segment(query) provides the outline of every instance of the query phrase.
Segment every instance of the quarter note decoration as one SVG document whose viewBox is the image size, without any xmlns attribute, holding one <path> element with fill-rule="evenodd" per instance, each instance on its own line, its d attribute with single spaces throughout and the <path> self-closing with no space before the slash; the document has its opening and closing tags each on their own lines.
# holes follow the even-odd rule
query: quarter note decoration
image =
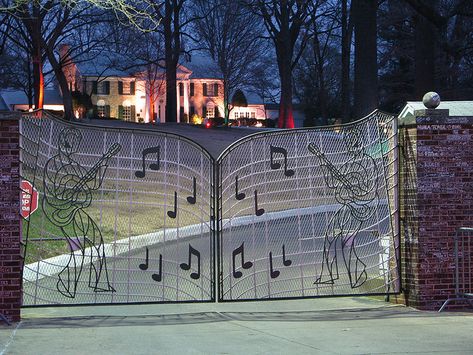
<svg viewBox="0 0 473 355">
<path fill-rule="evenodd" d="M 254 193 L 255 203 L 255 215 L 258 216 L 262 216 L 265 212 L 266 211 L 262 208 L 258 208 L 258 200 L 257 195 L 257 191 L 256 189 Z"/>
<path fill-rule="evenodd" d="M 232 252 L 232 268 L 233 276 L 234 278 L 238 278 L 242 277 L 242 272 L 240 271 L 236 271 L 236 265 L 235 260 L 237 256 L 237 255 L 241 255 L 241 264 L 243 269 L 248 269 L 252 267 L 253 263 L 250 261 L 244 261 L 244 243 L 241 244 L 241 245 Z"/>
<path fill-rule="evenodd" d="M 145 148 L 142 152 L 142 170 L 135 171 L 135 176 L 139 178 L 144 178 L 146 174 L 146 157 L 151 154 L 156 154 L 156 163 L 152 163 L 149 165 L 149 169 L 154 171 L 158 171 L 160 168 L 160 146 L 156 146 L 158 147 L 153 147 Z"/>
<path fill-rule="evenodd" d="M 239 192 L 238 183 L 238 176 L 235 176 L 235 198 L 238 200 L 242 200 L 246 197 L 245 193 L 241 192 Z"/>
<path fill-rule="evenodd" d="M 271 169 L 276 170 L 281 168 L 281 163 L 277 162 L 274 161 L 274 154 L 282 154 L 284 158 L 284 174 L 286 177 L 290 177 L 294 175 L 294 170 L 290 169 L 288 169 L 287 164 L 287 150 L 281 147 L 278 147 L 270 145 L 270 165 Z"/>
<path fill-rule="evenodd" d="M 286 266 L 290 266 L 292 263 L 292 261 L 288 259 L 286 259 L 285 249 L 285 245 L 283 244 L 282 248 L 283 254 L 283 265 Z"/>
<path fill-rule="evenodd" d="M 177 193 L 175 190 L 174 195 L 174 209 L 171 211 L 167 211 L 167 215 L 171 218 L 175 219 L 177 215 Z"/>
<path fill-rule="evenodd" d="M 190 204 L 195 204 L 196 202 L 196 177 L 193 177 L 193 195 L 187 197 L 187 202 Z"/>
<path fill-rule="evenodd" d="M 153 273 L 152 275 L 152 279 L 157 282 L 161 282 L 162 280 L 162 254 L 160 254 L 159 257 L 159 273 Z"/>
<path fill-rule="evenodd" d="M 149 251 L 148 247 L 146 247 L 145 260 L 145 262 L 139 264 L 139 268 L 144 271 L 148 269 L 149 267 Z"/>
<path fill-rule="evenodd" d="M 195 272 L 191 273 L 190 277 L 195 280 L 199 279 L 200 277 L 200 253 L 199 251 L 195 249 L 189 244 L 188 259 L 188 263 L 181 263 L 180 265 L 181 269 L 185 270 L 187 271 L 191 269 L 192 263 L 192 255 L 194 255 L 197 259 L 197 273 Z"/>
<path fill-rule="evenodd" d="M 276 278 L 280 275 L 280 271 L 273 268 L 273 261 L 272 252 L 270 252 L 269 255 L 270 270 L 270 274 L 271 278 Z M 286 266 L 286 267 L 291 265 L 292 263 L 292 261 L 288 259 L 286 259 L 285 248 L 284 243 L 282 247 L 283 257 L 283 265 Z"/>
<path fill-rule="evenodd" d="M 280 275 L 280 271 L 276 270 L 273 269 L 273 265 L 272 252 L 269 253 L 270 271 L 270 277 L 272 278 L 276 278 Z"/>
</svg>

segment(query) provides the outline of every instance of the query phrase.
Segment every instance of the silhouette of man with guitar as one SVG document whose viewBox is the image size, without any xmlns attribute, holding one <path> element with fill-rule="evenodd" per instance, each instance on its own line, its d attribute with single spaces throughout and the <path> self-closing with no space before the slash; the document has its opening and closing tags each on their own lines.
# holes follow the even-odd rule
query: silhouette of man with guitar
<svg viewBox="0 0 473 355">
<path fill-rule="evenodd" d="M 355 288 L 360 286 L 367 280 L 366 265 L 358 256 L 355 246 L 355 240 L 364 223 L 370 220 L 376 210 L 379 199 L 378 193 L 377 166 L 375 160 L 365 152 L 362 142 L 362 133 L 357 129 L 353 129 L 344 133 L 344 140 L 346 145 L 348 158 L 341 166 L 335 166 L 325 155 L 315 143 L 309 143 L 308 150 L 317 157 L 324 172 L 324 178 L 328 188 L 334 190 L 336 200 L 341 206 L 330 219 L 326 229 L 323 252 L 323 261 L 321 271 L 314 284 L 332 284 L 340 278 L 338 259 L 341 251 L 344 265 L 347 271 L 351 287 Z"/>
<path fill-rule="evenodd" d="M 121 150 L 121 146 L 116 143 L 111 145 L 106 153 L 91 168 L 86 168 L 80 165 L 74 158 L 82 139 L 80 131 L 74 128 L 66 128 L 58 136 L 58 153 L 49 159 L 45 165 L 43 181 L 44 187 L 43 210 L 50 222 L 59 228 L 69 245 L 71 250 L 67 264 L 58 275 L 57 289 L 63 295 L 70 298 L 75 297 L 85 258 L 90 256 L 90 265 L 88 279 L 88 286 L 96 292 L 115 292 L 109 281 L 102 235 L 99 227 L 86 211 L 92 202 L 92 192 L 99 189 L 102 184 L 108 165 L 109 160 Z M 74 252 L 74 245 L 79 247 L 79 252 Z"/>
</svg>

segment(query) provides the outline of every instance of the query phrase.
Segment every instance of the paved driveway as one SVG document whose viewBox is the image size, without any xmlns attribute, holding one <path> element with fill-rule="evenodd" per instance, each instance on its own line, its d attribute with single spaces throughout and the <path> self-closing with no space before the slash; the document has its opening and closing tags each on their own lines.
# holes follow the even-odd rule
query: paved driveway
<svg viewBox="0 0 473 355">
<path fill-rule="evenodd" d="M 401 306 L 394 306 L 379 300 L 363 298 L 341 298 L 264 302 L 246 302 L 215 304 L 180 304 L 55 308 L 29 308 L 23 310 L 23 321 L 15 327 L 0 326 L 0 355 L 137 354 L 473 354 L 473 313 L 450 313 L 422 312 Z"/>
<path fill-rule="evenodd" d="M 141 124 L 126 122 L 118 120 L 85 120 L 84 124 L 97 125 L 106 127 L 142 129 L 159 131 L 181 135 L 194 141 L 206 148 L 215 159 L 228 146 L 239 139 L 254 133 L 262 132 L 275 129 L 240 127 L 215 128 L 207 129 L 200 126 L 185 124 L 170 123 L 162 124 Z"/>
</svg>

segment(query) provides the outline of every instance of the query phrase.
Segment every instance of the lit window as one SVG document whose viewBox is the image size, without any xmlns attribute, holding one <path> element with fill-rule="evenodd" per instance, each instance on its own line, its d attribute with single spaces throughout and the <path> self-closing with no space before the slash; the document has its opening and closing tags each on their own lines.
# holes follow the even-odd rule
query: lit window
<svg viewBox="0 0 473 355">
<path fill-rule="evenodd" d="M 218 96 L 218 91 L 219 91 L 217 83 L 204 83 L 204 90 L 203 88 L 204 94 L 202 95 L 211 97 L 214 96 Z"/>
<path fill-rule="evenodd" d="M 123 93 L 126 94 L 130 93 L 130 82 L 124 81 L 123 84 Z"/>
<path fill-rule="evenodd" d="M 213 106 L 208 106 L 207 108 L 206 117 L 209 118 L 214 118 L 215 112 L 215 110 Z"/>
<path fill-rule="evenodd" d="M 123 109 L 123 119 L 126 121 L 130 121 L 131 119 L 131 107 L 129 106 L 124 106 Z"/>
<path fill-rule="evenodd" d="M 105 101 L 101 99 L 97 101 L 97 116 L 101 118 L 106 116 L 106 110 Z"/>
<path fill-rule="evenodd" d="M 105 106 L 97 106 L 97 113 L 98 117 L 105 117 L 106 115 L 106 111 Z"/>
<path fill-rule="evenodd" d="M 99 95 L 108 95 L 110 92 L 110 82 L 108 81 L 102 81 L 97 83 L 96 93 Z"/>
</svg>

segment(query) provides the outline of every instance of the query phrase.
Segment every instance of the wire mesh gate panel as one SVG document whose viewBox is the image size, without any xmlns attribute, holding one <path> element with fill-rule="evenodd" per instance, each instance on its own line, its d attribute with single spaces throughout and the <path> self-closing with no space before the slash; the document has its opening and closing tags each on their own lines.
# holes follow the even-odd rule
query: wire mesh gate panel
<svg viewBox="0 0 473 355">
<path fill-rule="evenodd" d="M 243 138 L 225 151 L 218 160 L 218 215 L 219 229 L 218 248 L 219 297 L 221 301 L 259 299 L 311 297 L 315 296 L 384 294 L 399 292 L 397 176 L 397 130 L 395 117 L 376 111 L 362 121 L 340 127 L 281 131 L 259 134 Z"/>
<path fill-rule="evenodd" d="M 72 125 L 44 115 L 42 119 L 23 117 L 21 123 L 21 167 L 24 209 L 22 229 L 25 246 L 25 263 L 23 275 L 24 305 L 202 301 L 214 300 L 213 220 L 213 192 L 214 162 L 207 152 L 196 144 L 182 137 L 152 131 L 103 129 L 77 124 Z"/>
</svg>

